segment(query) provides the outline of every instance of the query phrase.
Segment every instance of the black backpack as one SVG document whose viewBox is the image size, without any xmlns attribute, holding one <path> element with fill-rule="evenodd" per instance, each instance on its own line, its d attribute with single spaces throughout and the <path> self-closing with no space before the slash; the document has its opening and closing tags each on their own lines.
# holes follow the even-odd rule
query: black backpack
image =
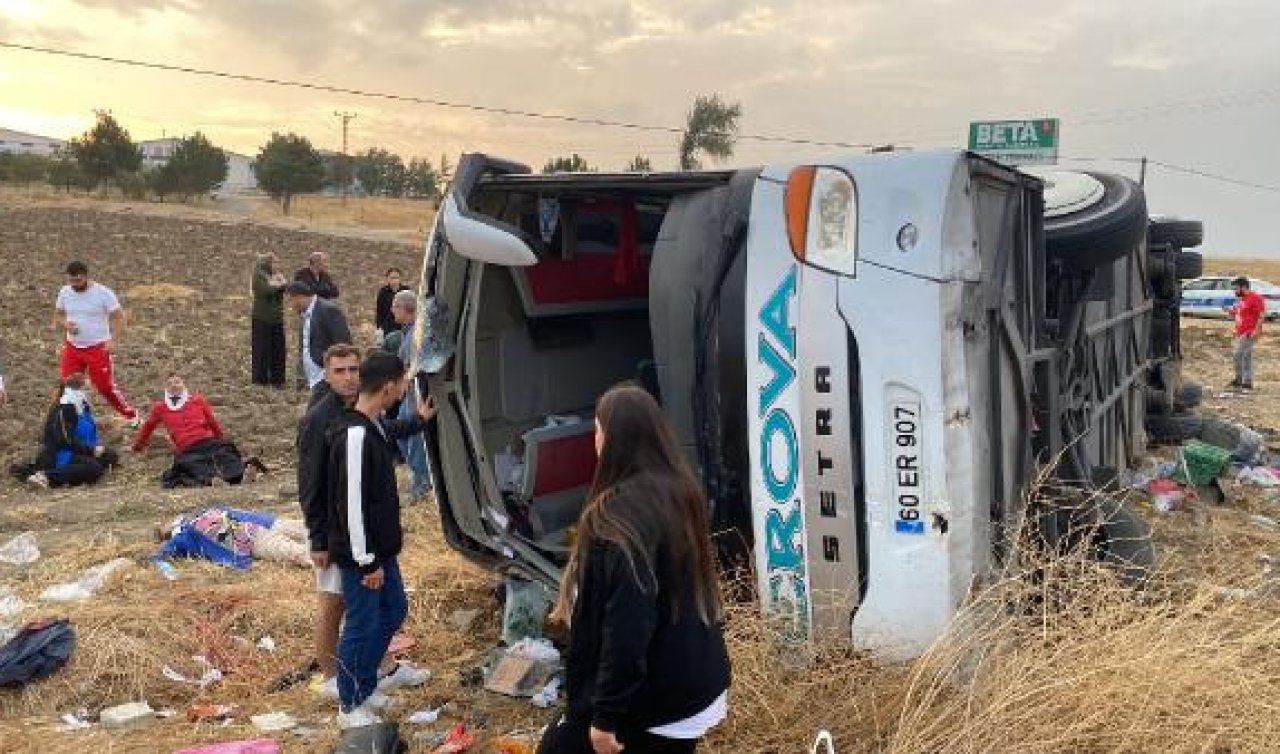
<svg viewBox="0 0 1280 754">
<path fill-rule="evenodd" d="M 0 687 L 11 686 L 22 686 L 48 677 L 67 663 L 75 647 L 76 637 L 68 619 L 58 618 L 34 622 L 23 627 L 15 637 L 0 649 Z"/>
</svg>

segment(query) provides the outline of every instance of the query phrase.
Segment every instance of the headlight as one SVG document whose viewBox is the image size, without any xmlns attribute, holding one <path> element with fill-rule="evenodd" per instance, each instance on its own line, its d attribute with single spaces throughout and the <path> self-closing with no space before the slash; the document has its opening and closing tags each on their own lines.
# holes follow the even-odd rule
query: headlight
<svg viewBox="0 0 1280 754">
<path fill-rule="evenodd" d="M 802 263 L 834 273 L 852 277 L 856 272 L 857 250 L 857 197 L 855 183 L 849 174 L 838 168 L 822 166 L 801 166 L 792 171 L 787 182 L 784 202 L 788 237 L 793 255 Z"/>
</svg>

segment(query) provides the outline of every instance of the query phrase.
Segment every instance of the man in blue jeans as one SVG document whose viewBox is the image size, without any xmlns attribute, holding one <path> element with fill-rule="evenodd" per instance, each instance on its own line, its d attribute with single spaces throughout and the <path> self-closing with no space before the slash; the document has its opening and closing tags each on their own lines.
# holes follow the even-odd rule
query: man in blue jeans
<svg viewBox="0 0 1280 754">
<path fill-rule="evenodd" d="M 396 344 L 398 355 L 406 367 L 412 367 L 415 353 L 414 336 L 414 325 L 417 315 L 417 295 L 411 291 L 405 290 L 395 294 L 391 308 L 392 317 L 401 330 L 392 342 Z M 426 454 L 425 439 L 422 433 L 401 438 L 398 442 L 401 454 L 411 472 L 411 501 L 420 502 L 431 490 L 431 480 Z M 407 398 L 400 404 L 399 419 L 409 420 L 414 410 L 414 402 L 410 400 L 415 393 L 412 384 L 407 389 Z"/>
<path fill-rule="evenodd" d="M 340 569 L 345 619 L 337 651 L 337 681 L 341 710 L 337 721 L 343 730 L 381 722 L 377 710 L 386 700 L 376 693 L 378 665 L 407 614 L 407 601 L 397 561 L 403 537 L 395 472 L 395 447 L 379 417 L 403 396 L 405 385 L 404 364 L 396 355 L 374 352 L 360 366 L 360 391 L 353 408 L 344 415 L 343 428 L 333 436 L 330 460 L 330 517 L 329 556 Z M 430 399 L 418 404 L 418 421 L 427 422 L 435 415 Z"/>
</svg>

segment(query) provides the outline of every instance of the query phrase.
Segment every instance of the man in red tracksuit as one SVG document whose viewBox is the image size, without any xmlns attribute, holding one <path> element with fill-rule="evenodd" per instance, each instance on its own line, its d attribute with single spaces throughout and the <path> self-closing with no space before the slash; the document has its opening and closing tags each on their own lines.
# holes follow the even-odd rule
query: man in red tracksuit
<svg viewBox="0 0 1280 754">
<path fill-rule="evenodd" d="M 1234 354 L 1235 378 L 1229 387 L 1253 390 L 1253 352 L 1266 311 L 1266 302 L 1262 295 L 1250 290 L 1250 281 L 1245 277 L 1238 277 L 1231 283 L 1238 303 L 1227 310 L 1235 317 L 1234 333 L 1235 337 Z"/>
<path fill-rule="evenodd" d="M 134 453 L 145 450 L 156 427 L 163 423 L 175 452 L 174 465 L 161 477 L 162 486 L 168 488 L 179 487 L 208 486 L 217 480 L 236 485 L 244 480 L 246 464 L 235 445 L 227 439 L 211 407 L 202 395 L 188 391 L 181 376 L 173 372 L 167 379 L 163 399 L 155 403 L 132 446 Z M 246 463 L 260 470 L 261 466 L 254 458 Z"/>
<path fill-rule="evenodd" d="M 137 428 L 139 421 L 137 413 L 115 382 L 113 374 L 112 352 L 124 330 L 125 313 L 113 291 L 89 279 L 89 269 L 83 262 L 73 261 L 66 268 L 67 284 L 60 290 L 56 302 L 56 323 L 67 333 L 60 359 L 60 380 L 65 381 L 73 373 L 84 372 L 97 390 L 119 414 L 127 419 L 130 428 Z"/>
</svg>

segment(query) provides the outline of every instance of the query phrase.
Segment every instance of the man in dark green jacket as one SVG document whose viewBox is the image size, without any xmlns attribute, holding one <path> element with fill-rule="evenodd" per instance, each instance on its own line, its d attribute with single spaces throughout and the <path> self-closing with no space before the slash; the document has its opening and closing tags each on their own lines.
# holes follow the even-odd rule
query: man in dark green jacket
<svg viewBox="0 0 1280 754">
<path fill-rule="evenodd" d="M 284 387 L 285 381 L 286 346 L 284 328 L 283 295 L 288 282 L 286 277 L 275 269 L 276 261 L 275 253 L 268 253 L 259 257 L 255 267 L 252 284 L 251 345 L 252 380 L 254 384 Z"/>
</svg>

